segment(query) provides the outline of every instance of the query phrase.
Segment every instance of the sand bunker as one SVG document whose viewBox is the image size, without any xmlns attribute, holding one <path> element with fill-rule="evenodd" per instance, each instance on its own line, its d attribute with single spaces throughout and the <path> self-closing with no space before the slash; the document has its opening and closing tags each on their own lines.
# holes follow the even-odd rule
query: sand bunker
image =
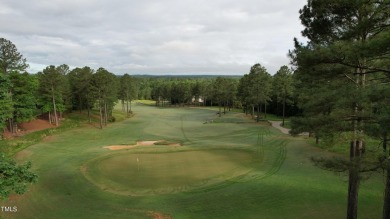
<svg viewBox="0 0 390 219">
<path fill-rule="evenodd" d="M 106 146 L 102 148 L 106 148 L 110 150 L 114 150 L 129 149 L 141 146 L 152 146 L 156 145 L 173 146 L 182 146 L 178 143 L 170 143 L 163 140 L 160 140 L 156 141 L 139 141 L 134 145 L 116 145 Z"/>
</svg>

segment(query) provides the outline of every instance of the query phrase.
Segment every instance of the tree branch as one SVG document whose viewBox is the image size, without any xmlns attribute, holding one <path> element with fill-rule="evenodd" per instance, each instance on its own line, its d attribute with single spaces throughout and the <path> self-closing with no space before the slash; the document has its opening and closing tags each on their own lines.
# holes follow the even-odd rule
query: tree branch
<svg viewBox="0 0 390 219">
<path fill-rule="evenodd" d="M 348 75 L 344 73 L 345 76 L 354 83 L 357 84 L 357 82 L 349 76 Z"/>
</svg>

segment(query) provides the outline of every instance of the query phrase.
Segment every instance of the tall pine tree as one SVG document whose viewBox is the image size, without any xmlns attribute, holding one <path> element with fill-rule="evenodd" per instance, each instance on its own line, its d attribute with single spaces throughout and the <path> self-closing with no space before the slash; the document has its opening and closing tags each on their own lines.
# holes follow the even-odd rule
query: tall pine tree
<svg viewBox="0 0 390 219">
<path fill-rule="evenodd" d="M 308 45 L 302 45 L 296 42 L 295 49 L 291 54 L 294 64 L 298 67 L 297 71 L 314 81 L 323 80 L 325 87 L 327 82 L 339 84 L 337 100 L 333 101 L 335 108 L 329 115 L 334 116 L 337 125 L 332 130 L 337 132 L 341 131 L 350 133 L 349 179 L 347 217 L 349 219 L 357 219 L 358 195 L 360 180 L 360 171 L 365 168 L 362 164 L 365 157 L 364 125 L 371 118 L 367 95 L 369 85 L 375 78 L 376 74 L 384 72 L 390 73 L 389 65 L 383 65 L 382 59 L 388 59 L 390 47 L 389 22 L 389 14 L 390 6 L 388 0 L 373 1 L 353 0 L 309 0 L 300 12 L 300 18 L 305 28 L 302 33 L 308 40 Z"/>
</svg>

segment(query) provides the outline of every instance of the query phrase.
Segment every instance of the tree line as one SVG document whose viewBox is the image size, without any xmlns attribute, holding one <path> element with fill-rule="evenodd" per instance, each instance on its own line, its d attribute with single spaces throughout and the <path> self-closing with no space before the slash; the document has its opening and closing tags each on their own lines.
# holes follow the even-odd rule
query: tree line
<svg viewBox="0 0 390 219">
<path fill-rule="evenodd" d="M 87 66 L 82 68 L 76 68 L 72 70 L 65 64 L 58 66 L 51 65 L 36 74 L 29 74 L 25 71 L 28 66 L 25 59 L 17 50 L 15 45 L 7 39 L 1 38 L 0 41 L 1 56 L 0 63 L 1 67 L 0 72 L 0 128 L 4 130 L 6 129 L 15 134 L 19 129 L 18 124 L 34 119 L 37 115 L 45 115 L 49 122 L 57 126 L 64 112 L 71 112 L 74 110 L 87 111 L 90 119 L 92 115 L 91 112 L 94 109 L 99 111 L 100 123 L 100 128 L 107 125 L 108 121 L 113 120 L 112 113 L 113 108 L 117 100 L 121 100 L 124 112 L 131 113 L 131 101 L 137 98 L 137 83 L 135 79 L 129 75 L 118 76 L 102 68 L 97 69 L 96 71 Z"/>
<path fill-rule="evenodd" d="M 156 106 L 183 106 L 188 105 L 215 106 L 219 106 L 219 116 L 233 108 L 242 109 L 246 114 L 250 114 L 258 120 L 262 117 L 266 117 L 267 112 L 282 116 L 284 121 L 284 117 L 295 115 L 301 110 L 298 107 L 294 92 L 294 79 L 292 70 L 286 66 L 282 66 L 273 76 L 261 64 L 257 63 L 250 68 L 249 72 L 242 77 L 226 77 L 222 76 L 211 78 L 164 78 L 152 79 L 148 81 L 148 88 L 150 88 L 150 98 L 156 101 Z"/>
</svg>

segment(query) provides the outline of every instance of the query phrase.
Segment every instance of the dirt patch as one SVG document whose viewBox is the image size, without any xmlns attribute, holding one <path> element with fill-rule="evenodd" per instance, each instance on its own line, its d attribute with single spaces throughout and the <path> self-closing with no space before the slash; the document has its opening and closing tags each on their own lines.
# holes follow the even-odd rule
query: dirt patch
<svg viewBox="0 0 390 219">
<path fill-rule="evenodd" d="M 53 141 L 57 139 L 57 136 L 49 135 L 50 136 L 45 136 L 43 140 L 45 142 L 49 142 Z"/>
<path fill-rule="evenodd" d="M 171 219 L 172 217 L 170 215 L 166 215 L 159 212 L 149 211 L 148 214 L 150 216 L 154 219 Z"/>
<path fill-rule="evenodd" d="M 26 157 L 28 157 L 32 155 L 34 153 L 28 150 L 23 150 L 19 152 L 15 155 L 15 159 L 17 160 L 21 160 L 21 161 L 26 159 Z"/>
<path fill-rule="evenodd" d="M 56 126 L 51 124 L 46 120 L 40 119 L 36 119 L 29 122 L 25 122 L 18 125 L 18 130 L 16 134 L 12 134 L 11 132 L 7 131 L 4 132 L 3 135 L 6 139 L 11 139 L 14 137 L 22 136 L 27 134 L 33 132 L 55 127 Z"/>
<path fill-rule="evenodd" d="M 137 146 L 151 146 L 160 141 L 138 141 L 136 145 Z"/>
<path fill-rule="evenodd" d="M 106 146 L 102 148 L 106 148 L 110 150 L 114 150 L 129 149 L 141 146 L 149 146 L 160 145 L 169 146 L 173 146 L 177 147 L 182 145 L 178 143 L 167 143 L 167 142 L 163 140 L 158 140 L 160 141 L 139 141 L 134 145 L 116 145 Z"/>
<path fill-rule="evenodd" d="M 115 150 L 128 149 L 133 148 L 138 146 L 132 145 L 134 146 L 119 145 L 113 145 L 111 146 L 107 146 L 103 147 L 106 148 L 110 150 Z"/>
<path fill-rule="evenodd" d="M 22 123 L 18 126 L 23 130 L 30 131 L 37 131 L 41 130 L 55 127 L 55 125 L 50 124 L 48 121 L 40 119 L 38 119 L 28 122 Z"/>
</svg>

